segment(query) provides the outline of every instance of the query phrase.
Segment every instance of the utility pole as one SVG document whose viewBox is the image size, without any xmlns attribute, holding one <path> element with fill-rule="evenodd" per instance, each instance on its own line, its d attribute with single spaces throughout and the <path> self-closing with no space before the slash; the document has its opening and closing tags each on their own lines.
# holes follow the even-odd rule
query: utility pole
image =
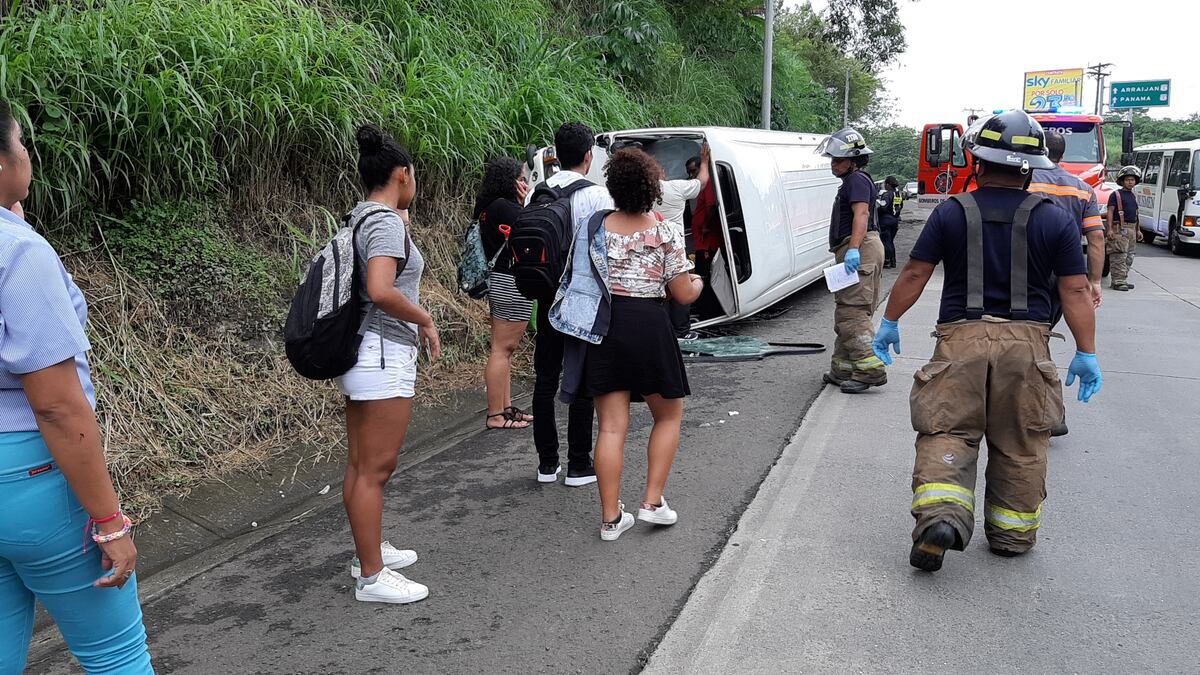
<svg viewBox="0 0 1200 675">
<path fill-rule="evenodd" d="M 775 0 L 765 0 L 765 29 L 762 107 L 761 111 L 762 119 L 761 123 L 764 130 L 771 130 L 771 113 L 773 54 L 773 35 L 775 7 Z"/>
<path fill-rule="evenodd" d="M 1102 109 L 1102 100 L 1105 78 L 1111 75 L 1111 72 L 1104 71 L 1115 64 L 1109 63 L 1100 63 L 1093 66 L 1089 65 L 1087 69 L 1088 76 L 1096 79 L 1097 84 L 1096 93 L 1095 114 L 1100 116 Z"/>
<path fill-rule="evenodd" d="M 843 127 L 849 127 L 848 118 L 849 92 L 850 86 L 850 75 L 851 71 L 847 66 L 844 91 L 843 125 Z"/>
</svg>

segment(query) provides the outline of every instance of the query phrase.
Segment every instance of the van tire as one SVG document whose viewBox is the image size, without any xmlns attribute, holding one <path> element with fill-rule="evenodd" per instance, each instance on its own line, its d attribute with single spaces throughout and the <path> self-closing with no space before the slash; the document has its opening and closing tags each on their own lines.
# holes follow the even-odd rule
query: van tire
<svg viewBox="0 0 1200 675">
<path fill-rule="evenodd" d="M 1158 236 L 1156 232 L 1149 230 L 1141 229 L 1144 239 L 1143 243 L 1149 245 L 1153 245 L 1155 241 L 1157 236 Z"/>
<path fill-rule="evenodd" d="M 1179 236 L 1177 227 L 1172 227 L 1169 232 L 1168 237 L 1168 249 L 1175 255 L 1183 255 L 1183 247 Z"/>
</svg>

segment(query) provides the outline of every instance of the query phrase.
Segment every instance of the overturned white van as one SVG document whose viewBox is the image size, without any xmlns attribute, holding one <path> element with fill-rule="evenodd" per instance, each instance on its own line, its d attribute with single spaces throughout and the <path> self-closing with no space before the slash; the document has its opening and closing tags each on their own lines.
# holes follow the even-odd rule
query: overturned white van
<svg viewBox="0 0 1200 675">
<path fill-rule="evenodd" d="M 832 264 L 833 256 L 828 250 L 828 225 L 832 206 L 840 181 L 829 171 L 829 160 L 813 152 L 825 135 L 728 128 L 700 127 L 647 129 L 599 133 L 588 178 L 604 185 L 604 168 L 610 149 L 635 143 L 662 163 L 668 179 L 686 178 L 686 160 L 699 156 L 702 142 L 710 145 L 715 189 L 724 239 L 723 245 L 713 259 L 706 283 L 707 302 L 697 302 L 692 310 L 699 313 L 693 326 L 699 328 L 751 316 L 824 276 L 822 269 Z M 559 170 L 552 148 L 529 149 L 525 176 L 532 187 Z M 691 241 L 690 208 L 683 224 Z"/>
</svg>

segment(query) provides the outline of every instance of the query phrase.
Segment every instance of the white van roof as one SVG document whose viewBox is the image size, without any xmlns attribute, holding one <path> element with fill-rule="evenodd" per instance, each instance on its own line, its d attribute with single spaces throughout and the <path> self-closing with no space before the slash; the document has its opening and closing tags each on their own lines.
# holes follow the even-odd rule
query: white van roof
<svg viewBox="0 0 1200 675">
<path fill-rule="evenodd" d="M 1148 144 L 1134 148 L 1134 152 L 1166 151 L 1171 150 L 1200 150 L 1200 139 L 1193 139 L 1195 140 L 1165 143 Z"/>
<path fill-rule="evenodd" d="M 820 143 L 828 134 L 821 134 L 753 129 L 721 127 L 659 127 L 608 132 L 603 132 L 599 135 L 613 134 L 625 136 L 690 133 L 703 133 L 706 137 L 719 138 L 725 141 L 767 145 L 791 145 L 814 146 Z"/>
</svg>

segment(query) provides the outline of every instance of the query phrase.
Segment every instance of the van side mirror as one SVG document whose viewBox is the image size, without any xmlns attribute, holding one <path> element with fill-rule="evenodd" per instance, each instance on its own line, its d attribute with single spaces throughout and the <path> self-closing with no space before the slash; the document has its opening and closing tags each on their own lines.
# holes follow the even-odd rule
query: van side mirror
<svg viewBox="0 0 1200 675">
<path fill-rule="evenodd" d="M 1122 128 L 1122 153 L 1128 154 L 1133 152 L 1134 148 L 1134 130 L 1131 124 Z"/>
</svg>

